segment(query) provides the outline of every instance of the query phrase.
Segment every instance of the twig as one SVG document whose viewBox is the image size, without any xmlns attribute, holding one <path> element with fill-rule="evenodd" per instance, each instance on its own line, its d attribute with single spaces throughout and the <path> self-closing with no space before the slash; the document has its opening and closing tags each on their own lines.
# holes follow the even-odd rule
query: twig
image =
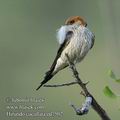
<svg viewBox="0 0 120 120">
<path fill-rule="evenodd" d="M 86 96 L 87 97 L 91 97 L 92 99 L 92 104 L 91 102 L 92 107 L 98 114 L 101 118 L 103 120 L 111 120 L 104 109 L 99 105 L 93 96 L 88 90 L 86 87 L 86 86 L 82 81 L 79 76 L 79 73 L 78 73 L 76 68 L 74 64 L 74 63 L 71 62 L 68 55 L 66 53 L 66 56 L 68 60 L 69 66 L 71 69 L 75 78 L 76 78 L 76 82 L 78 82 L 78 83 L 84 92 Z"/>
<path fill-rule="evenodd" d="M 71 62 L 68 55 L 66 53 L 66 56 L 68 60 L 69 66 L 73 73 L 73 77 L 74 76 L 76 81 L 75 82 L 67 83 L 56 85 L 44 85 L 44 87 L 57 87 L 68 86 L 72 85 L 77 84 L 81 87 L 83 91 L 79 94 L 81 94 L 86 98 L 85 101 L 85 102 L 82 107 L 83 108 L 76 108 L 72 103 L 71 106 L 73 108 L 77 115 L 83 115 L 88 113 L 90 106 L 92 106 L 92 107 L 98 114 L 101 118 L 103 120 L 111 120 L 104 109 L 100 106 L 93 96 L 88 90 L 86 86 L 89 82 L 83 83 L 79 76 L 79 73 L 78 73 L 76 68 L 74 64 L 74 63 Z"/>
<path fill-rule="evenodd" d="M 78 82 L 69 82 L 71 83 L 66 83 L 54 85 L 45 85 L 42 87 L 60 87 L 73 85 L 78 84 Z"/>
<path fill-rule="evenodd" d="M 82 105 L 82 108 L 76 108 L 74 104 L 70 104 L 71 107 L 73 108 L 77 115 L 83 115 L 88 113 L 91 106 L 92 100 L 92 98 L 90 97 L 86 97 L 85 103 Z"/>
</svg>

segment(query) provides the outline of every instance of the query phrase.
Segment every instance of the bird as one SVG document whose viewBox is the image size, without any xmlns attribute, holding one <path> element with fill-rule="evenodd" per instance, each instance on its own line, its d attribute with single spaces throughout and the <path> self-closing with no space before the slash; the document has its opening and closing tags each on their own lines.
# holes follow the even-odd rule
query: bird
<svg viewBox="0 0 120 120">
<path fill-rule="evenodd" d="M 53 78 L 54 75 L 65 68 L 69 66 L 69 65 L 67 57 L 68 55 L 71 62 L 75 64 L 81 62 L 87 54 L 89 50 L 93 47 L 95 39 L 95 36 L 93 32 L 87 27 L 87 23 L 83 17 L 79 16 L 70 16 L 65 22 L 65 24 L 60 27 L 57 31 L 57 39 L 60 45 L 55 58 L 49 70 L 46 72 L 43 80 L 37 88 L 36 90 L 38 90 L 52 78 Z"/>
</svg>

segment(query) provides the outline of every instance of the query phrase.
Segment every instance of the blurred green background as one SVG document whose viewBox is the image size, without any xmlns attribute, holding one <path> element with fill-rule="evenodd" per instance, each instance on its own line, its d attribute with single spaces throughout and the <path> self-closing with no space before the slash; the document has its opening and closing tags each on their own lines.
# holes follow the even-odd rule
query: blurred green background
<svg viewBox="0 0 120 120">
<path fill-rule="evenodd" d="M 79 15 L 84 17 L 88 23 L 88 27 L 95 33 L 96 39 L 95 44 L 93 48 L 89 53 L 83 62 L 76 66 L 79 72 L 81 77 L 84 81 L 90 81 L 88 88 L 90 92 L 94 95 L 96 99 L 99 103 L 108 113 L 112 120 L 119 120 L 120 116 L 120 111 L 118 110 L 120 107 L 120 100 L 118 97 L 116 100 L 110 99 L 104 96 L 103 92 L 103 88 L 107 85 L 111 86 L 115 93 L 120 94 L 119 90 L 120 85 L 109 80 L 107 73 L 108 69 L 113 69 L 115 73 L 119 76 L 120 72 L 120 22 L 120 1 L 118 0 L 62 0 L 0 0 L 0 69 L 0 116 L 1 120 L 14 120 L 12 119 L 20 120 L 24 119 L 29 120 L 54 120 L 58 119 L 65 120 L 69 119 L 70 120 L 91 120 L 100 120 L 99 116 L 91 109 L 87 115 L 81 117 L 76 115 L 70 106 L 68 105 L 70 101 L 76 105 L 80 107 L 84 101 L 84 97 L 80 95 L 80 89 L 78 85 L 74 86 L 58 88 L 42 88 L 38 91 L 35 90 L 44 76 L 44 74 L 48 69 L 52 62 L 56 54 L 56 52 L 59 46 L 56 40 L 56 31 L 60 26 L 64 24 L 66 18 L 70 16 Z M 28 97 L 39 98 L 44 98 L 46 102 L 41 103 L 45 108 L 39 112 L 61 111 L 63 112 L 62 116 L 48 117 L 11 117 L 6 115 L 6 112 L 9 111 L 16 112 L 16 110 L 8 110 L 5 106 L 12 105 L 17 105 L 22 103 L 9 103 L 4 100 L 8 97 L 13 98 L 24 98 Z M 56 75 L 48 84 L 55 84 L 68 82 L 74 79 L 72 76 L 71 72 L 68 68 Z M 38 105 L 35 103 L 23 103 L 23 105 L 32 104 Z M 19 113 L 21 111 L 26 112 L 29 110 L 18 110 Z"/>
</svg>

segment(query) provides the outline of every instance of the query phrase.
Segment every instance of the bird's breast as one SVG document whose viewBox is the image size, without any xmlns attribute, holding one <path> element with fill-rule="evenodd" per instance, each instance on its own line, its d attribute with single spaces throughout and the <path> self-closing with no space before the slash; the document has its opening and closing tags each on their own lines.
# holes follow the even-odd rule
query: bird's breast
<svg viewBox="0 0 120 120">
<path fill-rule="evenodd" d="M 67 59 L 65 55 L 65 54 L 69 54 L 68 55 L 71 60 L 71 61 L 77 63 L 75 62 L 80 62 L 85 56 L 88 52 L 91 46 L 91 42 L 93 35 L 89 29 L 83 28 L 78 28 L 80 29 L 76 29 L 76 30 L 72 32 L 74 33 L 70 41 L 70 42 L 67 47 L 66 47 L 61 55 L 61 59 L 64 61 L 67 61 Z"/>
</svg>

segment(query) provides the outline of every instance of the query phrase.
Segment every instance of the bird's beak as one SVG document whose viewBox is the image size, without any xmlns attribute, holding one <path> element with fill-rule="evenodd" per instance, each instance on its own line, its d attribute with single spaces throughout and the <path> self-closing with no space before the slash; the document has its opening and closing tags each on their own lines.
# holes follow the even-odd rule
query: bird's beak
<svg viewBox="0 0 120 120">
<path fill-rule="evenodd" d="M 85 27 L 87 27 L 87 23 L 86 22 Z"/>
</svg>

